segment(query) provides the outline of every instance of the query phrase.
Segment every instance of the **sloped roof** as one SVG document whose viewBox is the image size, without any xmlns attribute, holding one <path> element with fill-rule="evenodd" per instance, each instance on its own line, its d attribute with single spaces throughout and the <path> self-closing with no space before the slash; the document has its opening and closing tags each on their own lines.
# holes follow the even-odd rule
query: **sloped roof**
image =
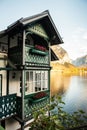
<svg viewBox="0 0 87 130">
<path fill-rule="evenodd" d="M 16 28 L 18 29 L 19 27 L 19 30 L 22 26 L 22 28 L 28 25 L 30 25 L 36 22 L 40 22 L 43 26 L 45 30 L 46 30 L 50 40 L 52 46 L 53 45 L 59 44 L 63 43 L 63 41 L 54 23 L 52 19 L 48 10 L 45 11 L 36 15 L 31 16 L 26 18 L 22 18 L 18 20 L 9 26 L 8 27 L 5 32 L 6 33 L 7 32 L 8 33 Z"/>
<path fill-rule="evenodd" d="M 6 30 L 2 30 L 1 32 L 0 30 L 0 37 L 2 37 L 6 32 Z"/>
<path fill-rule="evenodd" d="M 59 60 L 59 59 L 55 54 L 54 52 L 50 47 L 51 51 L 51 61 Z"/>
</svg>

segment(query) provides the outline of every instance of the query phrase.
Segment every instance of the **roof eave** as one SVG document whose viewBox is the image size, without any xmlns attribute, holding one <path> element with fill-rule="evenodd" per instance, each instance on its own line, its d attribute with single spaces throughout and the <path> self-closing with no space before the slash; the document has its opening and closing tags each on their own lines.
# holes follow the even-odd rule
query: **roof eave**
<svg viewBox="0 0 87 130">
<path fill-rule="evenodd" d="M 55 25 L 48 10 L 45 11 L 39 14 L 29 17 L 25 18 L 26 19 L 21 19 L 20 22 L 25 26 L 28 24 L 41 19 L 48 16 L 49 19 L 55 31 L 57 37 L 55 38 L 58 39 L 54 42 L 55 41 L 51 41 L 51 44 L 54 45 L 60 44 L 64 43 Z"/>
<path fill-rule="evenodd" d="M 2 37 L 6 35 L 6 30 L 2 30 L 1 32 L 0 30 L 0 37 Z"/>
<path fill-rule="evenodd" d="M 46 13 L 42 12 L 42 13 L 29 17 L 25 18 L 19 21 L 24 25 L 24 26 L 28 24 L 41 19 L 49 15 L 48 14 L 46 11 Z"/>
<path fill-rule="evenodd" d="M 22 19 L 24 18 L 22 18 L 18 20 L 9 26 L 7 28 L 4 32 L 1 33 L 1 35 L 5 33 L 7 33 L 16 28 L 21 26 L 22 27 L 26 26 L 26 25 L 38 20 L 42 19 L 43 18 L 48 17 L 54 29 L 54 33 L 56 34 L 56 39 L 50 41 L 51 43 L 51 45 L 55 45 L 63 43 L 63 41 L 54 23 L 52 19 L 48 10 L 47 10 L 43 12 L 33 16 Z"/>
</svg>

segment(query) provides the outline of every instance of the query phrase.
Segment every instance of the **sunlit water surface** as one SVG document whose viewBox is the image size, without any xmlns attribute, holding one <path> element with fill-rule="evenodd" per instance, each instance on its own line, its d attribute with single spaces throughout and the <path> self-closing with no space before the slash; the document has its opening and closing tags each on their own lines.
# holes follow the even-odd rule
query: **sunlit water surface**
<svg viewBox="0 0 87 130">
<path fill-rule="evenodd" d="M 87 113 L 87 74 L 76 76 L 67 75 L 65 76 L 62 74 L 60 74 L 56 71 L 51 71 L 51 95 L 57 94 L 61 94 L 63 98 L 64 103 L 65 101 L 64 110 L 66 111 L 70 113 L 71 113 L 78 110 L 78 109 L 82 109 L 83 110 Z"/>
</svg>

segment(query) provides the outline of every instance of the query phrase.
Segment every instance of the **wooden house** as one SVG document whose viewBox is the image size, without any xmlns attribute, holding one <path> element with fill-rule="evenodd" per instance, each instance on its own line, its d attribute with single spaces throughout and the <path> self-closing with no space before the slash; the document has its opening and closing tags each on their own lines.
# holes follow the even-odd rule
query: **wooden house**
<svg viewBox="0 0 87 130">
<path fill-rule="evenodd" d="M 23 130 L 29 120 L 30 121 L 32 118 L 32 113 L 34 110 L 38 110 L 43 107 L 49 102 L 50 94 L 50 71 L 51 67 L 50 64 L 51 58 L 53 61 L 56 57 L 51 51 L 50 46 L 59 44 L 63 42 L 55 25 L 50 15 L 48 10 L 45 11 L 39 14 L 26 18 L 22 18 L 18 20 L 14 23 L 9 26 L 8 26 L 6 30 L 0 32 L 0 121 L 1 125 L 6 129 L 4 130 L 12 130 L 13 126 L 16 130 L 21 127 L 21 130 Z"/>
</svg>

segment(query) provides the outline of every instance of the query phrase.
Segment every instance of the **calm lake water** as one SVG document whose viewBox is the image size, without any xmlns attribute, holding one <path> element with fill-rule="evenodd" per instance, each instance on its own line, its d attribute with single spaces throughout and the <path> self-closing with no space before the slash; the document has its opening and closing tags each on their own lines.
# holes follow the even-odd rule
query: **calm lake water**
<svg viewBox="0 0 87 130">
<path fill-rule="evenodd" d="M 61 74 L 61 75 L 56 71 L 51 71 L 51 94 L 53 95 L 58 93 L 59 94 L 60 92 L 61 96 L 62 94 L 63 100 L 66 104 L 64 106 L 64 110 L 70 113 L 74 112 L 72 111 L 78 111 L 76 110 L 80 109 L 84 110 L 87 114 L 87 74 L 82 75 L 78 76 L 71 76 L 69 75 L 65 76 Z"/>
</svg>

